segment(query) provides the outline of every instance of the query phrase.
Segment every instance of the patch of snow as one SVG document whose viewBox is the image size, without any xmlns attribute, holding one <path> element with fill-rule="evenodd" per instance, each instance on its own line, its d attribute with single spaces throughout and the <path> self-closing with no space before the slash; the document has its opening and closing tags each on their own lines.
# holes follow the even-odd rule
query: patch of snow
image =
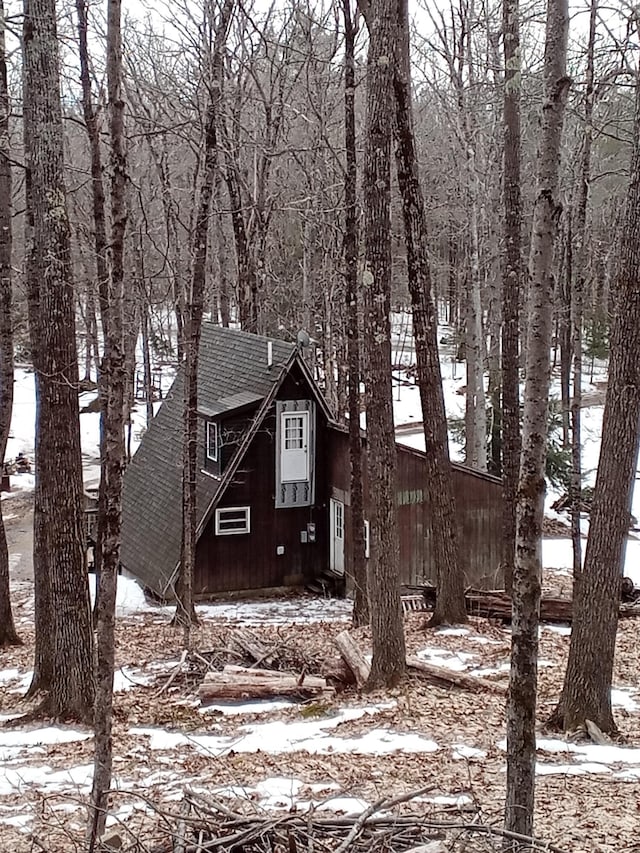
<svg viewBox="0 0 640 853">
<path fill-rule="evenodd" d="M 429 802 L 437 805 L 448 806 L 454 806 L 459 808 L 463 806 L 472 804 L 472 798 L 464 793 L 459 795 L 437 795 L 433 797 L 423 797 L 417 798 L 417 801 Z"/>
<path fill-rule="evenodd" d="M 221 704 L 209 705 L 199 708 L 199 713 L 204 714 L 215 712 L 225 715 L 253 714 L 266 713 L 291 707 L 294 707 L 297 703 L 284 700 L 262 700 L 264 701 L 243 702 L 232 702 Z"/>
<path fill-rule="evenodd" d="M 536 775 L 573 775 L 598 774 L 606 774 L 611 773 L 611 769 L 605 765 L 597 763 L 561 764 L 545 764 L 538 762 L 536 764 Z"/>
<path fill-rule="evenodd" d="M 44 745 L 52 745 L 86 740 L 93 736 L 89 733 L 62 727 L 45 727 L 33 729 L 18 729 L 0 730 L 0 760 L 5 761 L 9 758 L 13 758 L 22 751 L 30 752 Z"/>
<path fill-rule="evenodd" d="M 381 712 L 388 705 L 344 709 L 332 717 L 302 722 L 280 721 L 239 727 L 238 736 L 192 735 L 151 728 L 131 728 L 129 734 L 148 736 L 150 740 L 149 747 L 153 750 L 166 750 L 189 744 L 203 754 L 222 755 L 230 751 L 250 753 L 268 749 L 269 754 L 279 754 L 298 751 L 304 751 L 314 754 L 343 753 L 368 754 L 387 754 L 397 751 L 422 753 L 435 751 L 439 748 L 435 742 L 412 733 L 398 733 L 382 728 L 370 730 L 352 737 L 330 736 L 328 732 L 336 729 L 340 724 Z"/>
<path fill-rule="evenodd" d="M 571 627 L 566 625 L 545 624 L 540 626 L 539 631 L 539 635 L 544 631 L 555 633 L 562 636 L 570 636 L 571 632 Z"/>
<path fill-rule="evenodd" d="M 447 650 L 440 649 L 433 647 L 428 647 L 417 652 L 417 657 L 435 665 L 444 667 L 453 671 L 465 671 L 468 667 L 468 662 L 473 659 L 476 655 L 464 652 L 453 653 Z"/>
<path fill-rule="evenodd" d="M 465 636 L 470 634 L 469 628 L 459 627 L 444 627 L 436 630 L 436 636 Z"/>
<path fill-rule="evenodd" d="M 25 832 L 31 831 L 29 825 L 33 819 L 33 815 L 27 814 L 19 814 L 8 817 L 0 818 L 0 823 L 10 826 L 18 827 L 20 829 Z"/>
<path fill-rule="evenodd" d="M 138 686 L 147 686 L 153 682 L 153 677 L 141 673 L 140 670 L 129 667 L 122 667 L 114 672 L 114 684 L 113 688 L 114 692 L 126 692 Z"/>
<path fill-rule="evenodd" d="M 120 617 L 156 609 L 146 601 L 143 590 L 135 580 L 124 575 L 119 575 L 117 581 L 116 606 L 116 616 Z M 95 600 L 95 590 L 96 578 L 95 574 L 89 574 L 89 587 L 92 605 Z"/>
<path fill-rule="evenodd" d="M 483 750 L 463 744 L 452 744 L 453 754 L 452 756 L 454 760 L 475 759 L 482 759 L 486 758 L 487 753 Z"/>
<path fill-rule="evenodd" d="M 360 814 L 371 806 L 368 802 L 360 798 L 345 796 L 336 796 L 315 805 L 315 811 L 329 811 L 342 813 L 348 815 Z"/>
<path fill-rule="evenodd" d="M 283 808 L 292 809 L 295 803 L 297 795 L 303 786 L 302 782 L 296 779 L 289 777 L 273 777 L 258 783 L 255 788 L 255 792 L 261 799 L 261 806 L 265 808 Z"/>
<path fill-rule="evenodd" d="M 640 765 L 640 748 L 634 747 L 622 747 L 614 745 L 601 745 L 588 742 L 573 742 L 557 738 L 537 738 L 537 750 L 560 754 L 565 753 L 574 754 L 590 763 L 599 765 L 621 764 Z M 506 740 L 502 739 L 497 745 L 501 750 L 506 751 Z"/>
<path fill-rule="evenodd" d="M 618 688 L 611 688 L 611 702 L 614 707 L 621 707 L 630 712 L 638 711 L 640 707 L 631 694 L 634 691 Z"/>
</svg>

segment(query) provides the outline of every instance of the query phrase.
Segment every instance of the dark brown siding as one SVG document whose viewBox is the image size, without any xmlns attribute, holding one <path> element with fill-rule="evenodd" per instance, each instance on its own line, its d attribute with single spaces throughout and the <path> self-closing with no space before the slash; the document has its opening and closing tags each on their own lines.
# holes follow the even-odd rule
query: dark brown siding
<svg viewBox="0 0 640 853">
<path fill-rule="evenodd" d="M 276 426 L 274 405 L 270 410 L 253 440 L 232 482 L 219 502 L 220 507 L 249 506 L 251 510 L 251 529 L 249 534 L 215 536 L 215 515 L 211 518 L 198 543 L 194 592 L 203 595 L 233 590 L 244 590 L 299 585 L 321 573 L 328 564 L 327 521 L 327 485 L 326 470 L 322 462 L 327 456 L 327 424 L 320 407 L 316 407 L 316 448 L 318 463 L 316 474 L 316 496 L 314 506 L 285 509 L 275 509 L 275 444 Z M 310 399 L 313 395 L 302 375 L 293 371 L 285 380 L 277 399 Z M 316 543 L 301 543 L 301 533 L 311 521 L 316 525 Z M 225 420 L 223 429 L 242 431 L 242 418 Z M 284 554 L 277 555 L 278 546 L 284 546 Z M 222 460 L 228 461 L 226 452 Z"/>
<path fill-rule="evenodd" d="M 452 474 L 459 521 L 460 551 L 468 585 L 489 588 L 503 585 L 499 571 L 502 523 L 501 482 L 496 478 L 470 471 L 454 464 Z M 398 445 L 397 505 L 400 534 L 400 579 L 402 584 L 418 584 L 433 580 L 434 574 L 431 558 L 429 510 L 423 499 L 424 473 L 424 457 L 421 452 Z M 347 496 L 345 502 L 348 508 L 349 467 L 348 435 L 339 429 L 332 429 L 330 439 L 330 455 L 328 469 L 331 487 L 343 490 Z M 365 508 L 369 504 L 365 478 Z M 349 511 L 347 507 L 347 534 L 349 533 Z M 346 546 L 346 558 L 350 557 L 348 540 Z"/>
</svg>

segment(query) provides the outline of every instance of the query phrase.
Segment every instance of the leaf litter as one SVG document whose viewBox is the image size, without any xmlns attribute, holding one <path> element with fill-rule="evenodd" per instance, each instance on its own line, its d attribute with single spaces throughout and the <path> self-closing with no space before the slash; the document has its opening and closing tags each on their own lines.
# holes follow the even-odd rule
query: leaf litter
<svg viewBox="0 0 640 853">
<path fill-rule="evenodd" d="M 411 804 L 427 822 L 430 818 L 500 824 L 505 780 L 503 697 L 434 686 L 416 676 L 389 694 L 360 695 L 352 684 L 336 682 L 339 692 L 332 701 L 219 703 L 203 710 L 196 691 L 207 670 L 228 664 L 252 664 L 233 638 L 248 626 L 269 655 L 269 667 L 283 671 L 336 674 L 341 670 L 333 639 L 345 626 L 344 603 L 325 602 L 326 621 L 318 620 L 323 601 L 301 597 L 285 602 L 260 602 L 257 618 L 239 622 L 237 613 L 250 614 L 251 605 L 208 608 L 194 634 L 195 655 L 182 667 L 178 633 L 168 625 L 167 611 L 149 606 L 121 615 L 117 622 L 117 667 L 114 722 L 114 787 L 109 823 L 130 840 L 136 835 L 161 844 L 163 814 L 178 814 L 189 792 L 227 804 L 229 810 L 264 815 L 286 813 L 356 815 L 376 803 L 428 786 L 430 790 Z M 0 823 L 3 839 L 17 853 L 32 849 L 34 835 L 46 851 L 73 849 L 69 841 L 82 838 L 92 770 L 92 733 L 43 721 L 41 728 L 21 726 L 16 716 L 30 709 L 22 699 L 33 655 L 33 632 L 28 628 L 29 596 L 17 597 L 17 613 L 23 616 L 24 647 L 2 651 L 0 659 Z M 640 750 L 622 746 L 600 747 L 545 738 L 544 723 L 558 698 L 570 637 L 544 626 L 540 633 L 540 655 L 549 665 L 540 668 L 538 773 L 536 831 L 565 851 L 634 850 L 640 794 Z M 460 629 L 424 630 L 425 614 L 409 613 L 406 618 L 407 651 L 441 664 L 450 661 L 462 672 L 490 671 L 486 676 L 503 683 L 508 679 L 509 633 L 502 625 L 476 618 Z M 620 622 L 613 694 L 619 728 L 632 744 L 639 717 L 635 685 L 637 634 L 634 620 Z M 368 628 L 352 631 L 361 648 L 371 647 Z M 465 849 L 498 849 L 500 842 L 487 839 Z M 447 849 L 456 849 L 455 834 L 447 833 Z M 409 804 L 397 806 L 399 814 L 409 814 Z M 308 605 L 314 621 L 303 618 Z"/>
</svg>

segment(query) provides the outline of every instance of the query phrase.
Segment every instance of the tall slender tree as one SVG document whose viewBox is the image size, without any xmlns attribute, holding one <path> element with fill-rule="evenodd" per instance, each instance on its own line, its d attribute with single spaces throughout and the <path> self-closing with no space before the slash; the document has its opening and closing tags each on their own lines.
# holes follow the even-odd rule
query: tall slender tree
<svg viewBox="0 0 640 853">
<path fill-rule="evenodd" d="M 575 593 L 571 643 L 561 702 L 556 715 L 566 731 L 582 730 L 589 720 L 606 733 L 616 733 L 611 704 L 611 689 L 618 618 L 618 608 L 626 539 L 628 535 L 630 501 L 636 473 L 640 416 L 640 216 L 640 67 L 636 73 L 633 142 L 630 175 L 616 284 L 617 301 L 610 348 L 609 373 L 603 421 L 601 448 L 584 565 Z"/>
<path fill-rule="evenodd" d="M 504 184 L 504 225 L 505 251 L 503 267 L 502 311 L 502 346 L 501 361 L 502 383 L 502 464 L 503 490 L 503 569 L 506 589 L 510 592 L 515 560 L 516 526 L 516 495 L 520 455 L 519 329 L 519 307 L 522 284 L 521 232 L 522 228 L 521 189 L 521 141 L 520 118 L 521 72 L 519 9 L 519 0 L 503 0 L 504 59 L 504 143 L 503 162 Z"/>
<path fill-rule="evenodd" d="M 507 784 L 505 826 L 507 830 L 527 836 L 532 835 L 535 791 L 536 713 L 539 605 L 541 590 L 541 546 L 545 485 L 545 469 L 550 370 L 553 282 L 552 270 L 555 237 L 560 209 L 557 198 L 564 112 L 570 81 L 566 74 L 566 60 L 569 16 L 567 0 L 548 0 L 544 62 L 544 99 L 541 112 L 536 169 L 536 194 L 532 225 L 528 287 L 526 365 L 521 463 L 518 487 L 516 556 L 513 580 L 513 607 L 510 682 L 507 709 Z"/>
<path fill-rule="evenodd" d="M 59 54 L 55 0 L 25 0 L 23 26 L 24 110 L 27 167 L 31 176 L 29 189 L 33 222 L 33 249 L 28 266 L 33 307 L 37 306 L 37 327 L 33 330 L 40 341 L 34 354 L 34 366 L 38 375 L 38 397 L 36 490 L 42 537 L 38 544 L 42 549 L 35 571 L 48 573 L 51 606 L 49 624 L 36 623 L 36 632 L 44 633 L 53 650 L 49 693 L 43 707 L 52 717 L 92 720 L 94 695 L 93 644 L 88 585 L 84 564 L 82 474 L 78 402 L 78 366 L 75 335 L 74 294 L 70 254 L 70 234 L 64 178 L 63 137 L 59 71 Z"/>
<path fill-rule="evenodd" d="M 107 798 L 111 783 L 113 754 L 112 745 L 112 717 L 115 646 L 115 609 L 120 550 L 122 508 L 122 480 L 124 465 L 125 386 L 127 377 L 123 320 L 124 248 L 127 218 L 126 195 L 127 184 L 124 121 L 125 106 L 122 97 L 121 0 L 109 0 L 107 8 L 107 83 L 111 161 L 111 235 L 109 252 L 106 256 L 105 198 L 100 166 L 101 160 L 89 79 L 85 76 L 88 66 L 86 8 L 82 8 L 82 0 L 77 0 L 80 28 L 81 58 L 84 110 L 91 151 L 95 238 L 103 344 L 99 381 L 101 409 L 101 485 L 98 548 L 100 552 L 100 572 L 96 603 L 97 655 L 96 697 L 94 714 L 95 744 L 88 850 L 92 853 L 105 828 Z"/>
<path fill-rule="evenodd" d="M 582 537 L 581 522 L 582 487 L 581 424 L 583 336 L 584 293 L 587 274 L 587 234 L 586 225 L 591 173 L 591 158 L 593 139 L 593 116 L 595 89 L 595 51 L 598 5 L 598 0 L 592 0 L 590 10 L 584 102 L 584 125 L 581 154 L 571 213 L 572 226 L 571 232 L 575 241 L 575 253 L 574 273 L 571 283 L 571 345 L 573 357 L 573 391 L 570 408 L 571 420 L 571 447 L 572 461 L 570 486 L 571 498 L 571 522 L 573 546 L 573 568 L 574 582 L 579 582 L 582 568 Z"/>
<path fill-rule="evenodd" d="M 184 648 L 190 648 L 190 629 L 196 618 L 192 594 L 193 575 L 196 553 L 196 527 L 197 445 L 198 363 L 204 300 L 211 200 L 213 194 L 218 166 L 218 131 L 222 93 L 224 50 L 236 0 L 225 0 L 216 27 L 210 73 L 211 77 L 209 97 L 206 115 L 204 146 L 204 162 L 201 182 L 198 192 L 192 248 L 192 278 L 187 300 L 184 375 L 184 411 L 183 506 L 183 532 L 178 595 L 175 622 L 184 627 Z"/>
<path fill-rule="evenodd" d="M 416 155 L 412 110 L 408 0 L 398 0 L 397 13 L 399 24 L 399 56 L 395 68 L 394 82 L 396 117 L 396 160 L 405 229 L 409 288 L 411 299 L 417 367 L 417 381 L 419 387 L 425 435 L 425 468 L 424 489 L 425 499 L 430 509 L 432 551 L 437 574 L 437 598 L 431 624 L 465 622 L 467 618 L 464 591 L 464 575 L 459 559 L 455 502 L 451 480 L 447 425 L 437 338 L 437 316 L 433 297 L 427 238 L 426 214 Z"/>
<path fill-rule="evenodd" d="M 369 9 L 369 48 L 367 64 L 367 104 L 364 179 L 364 218 L 366 267 L 363 276 L 367 338 L 367 415 L 369 490 L 375 497 L 372 516 L 369 587 L 373 653 L 369 687 L 398 683 L 405 671 L 405 643 L 398 577 L 399 545 L 396 514 L 396 453 L 392 403 L 390 321 L 391 297 L 391 147 L 395 109 L 394 80 L 398 36 L 396 0 L 374 0 Z"/>
<path fill-rule="evenodd" d="M 370 616 L 368 592 L 367 561 L 365 556 L 364 501 L 362 478 L 363 465 L 360 420 L 360 379 L 361 373 L 358 284 L 358 221 L 357 198 L 357 162 L 355 108 L 356 81 L 355 72 L 355 44 L 357 32 L 357 17 L 352 14 L 352 0 L 343 0 L 343 12 L 345 31 L 344 81 L 345 135 L 346 166 L 345 173 L 345 222 L 343 243 L 346 287 L 345 291 L 347 314 L 347 345 L 349 377 L 349 395 L 348 399 L 350 463 L 353 581 L 355 589 L 353 620 L 355 627 L 369 624 Z"/>
<path fill-rule="evenodd" d="M 4 460 L 10 428 L 13 403 L 14 368 L 12 302 L 12 179 L 9 149 L 9 99 L 7 76 L 4 1 L 0 0 L 0 462 Z M 20 638 L 16 632 L 11 605 L 9 566 L 9 557 L 2 508 L 0 503 L 0 646 L 21 644 Z"/>
</svg>

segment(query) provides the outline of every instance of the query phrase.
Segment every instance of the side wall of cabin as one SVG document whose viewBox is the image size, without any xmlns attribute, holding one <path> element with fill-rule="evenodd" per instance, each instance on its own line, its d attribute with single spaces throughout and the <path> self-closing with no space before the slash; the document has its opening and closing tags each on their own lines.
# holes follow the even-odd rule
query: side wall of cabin
<svg viewBox="0 0 640 853">
<path fill-rule="evenodd" d="M 500 571 L 502 526 L 502 492 L 500 480 L 453 464 L 452 476 L 457 508 L 460 553 L 467 584 L 482 588 L 500 587 L 504 582 Z M 423 453 L 398 444 L 397 503 L 400 545 L 400 580 L 403 585 L 420 584 L 435 580 L 431 544 L 429 509 L 424 497 L 425 460 Z M 350 508 L 349 448 L 347 432 L 333 427 L 330 431 L 328 464 L 329 494 L 345 502 L 347 572 L 352 564 L 352 546 Z M 365 519 L 371 515 L 365 471 Z"/>
</svg>

